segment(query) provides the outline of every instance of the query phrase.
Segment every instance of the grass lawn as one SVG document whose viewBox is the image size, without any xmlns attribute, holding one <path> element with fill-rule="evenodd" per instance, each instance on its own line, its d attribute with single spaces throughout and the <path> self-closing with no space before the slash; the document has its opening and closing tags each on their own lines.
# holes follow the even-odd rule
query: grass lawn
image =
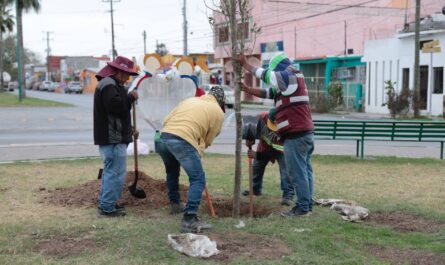
<svg viewBox="0 0 445 265">
<path fill-rule="evenodd" d="M 0 93 L 0 107 L 24 107 L 22 106 L 31 107 L 52 107 L 56 106 L 64 107 L 71 106 L 73 105 L 69 104 L 58 102 L 47 100 L 40 99 L 29 97 L 24 98 L 21 103 L 19 102 L 18 97 L 17 95 L 12 94 L 4 92 L 5 93 Z"/>
<path fill-rule="evenodd" d="M 328 208 L 315 206 L 313 215 L 309 217 L 284 219 L 275 212 L 265 217 L 253 219 L 243 217 L 246 227 L 239 229 L 235 227 L 240 219 L 226 218 L 213 219 L 202 212 L 201 217 L 212 224 L 214 228 L 208 237 L 227 242 L 220 249 L 231 257 L 226 259 L 200 259 L 187 257 L 170 248 L 167 243 L 167 233 L 178 233 L 181 216 L 169 216 L 167 208 L 152 209 L 127 207 L 128 217 L 113 219 L 96 218 L 96 209 L 89 207 L 65 207 L 48 203 L 44 198 L 50 190 L 77 186 L 95 179 L 102 162 L 98 159 L 86 159 L 59 161 L 27 162 L 0 165 L 0 264 L 234 264 L 428 264 L 445 264 L 445 163 L 439 160 L 378 157 L 374 159 L 361 161 L 351 157 L 337 156 L 314 156 L 313 161 L 316 198 L 338 198 L 352 200 L 370 209 L 372 218 L 377 215 L 396 213 L 400 216 L 411 217 L 394 224 L 389 220 L 387 225 L 368 222 L 354 223 L 343 221 L 338 213 Z M 230 197 L 233 191 L 234 156 L 224 155 L 207 155 L 203 160 L 209 190 L 213 197 Z M 275 205 L 279 211 L 288 209 L 279 205 L 280 198 L 278 166 L 274 164 L 266 169 L 263 191 L 263 196 L 254 198 L 256 205 Z M 139 158 L 139 169 L 154 178 L 164 179 L 164 170 L 161 159 L 156 154 Z M 247 188 L 247 159 L 244 159 L 243 189 Z M 247 253 L 236 252 L 249 245 L 251 252 Z M 187 184 L 187 180 L 182 171 L 181 183 Z M 128 169 L 132 168 L 132 159 L 128 160 Z M 400 230 L 400 226 L 414 228 Z"/>
</svg>

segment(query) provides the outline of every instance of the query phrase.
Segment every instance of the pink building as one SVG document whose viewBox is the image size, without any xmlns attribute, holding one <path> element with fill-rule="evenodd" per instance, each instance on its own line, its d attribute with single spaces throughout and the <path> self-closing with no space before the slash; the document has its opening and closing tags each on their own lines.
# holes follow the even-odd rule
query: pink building
<svg viewBox="0 0 445 265">
<path fill-rule="evenodd" d="M 258 65 L 267 65 L 269 57 L 273 55 L 273 49 L 283 50 L 291 59 L 307 59 L 324 58 L 328 56 L 362 55 L 365 41 L 386 38 L 394 35 L 396 31 L 402 29 L 405 23 L 413 22 L 415 14 L 415 0 L 383 0 L 369 1 L 347 0 L 340 1 L 318 0 L 252 0 L 252 16 L 246 28 L 250 29 L 255 25 L 261 28 L 261 32 L 255 35 L 250 32 L 247 38 L 247 46 L 251 54 L 250 61 Z M 229 39 L 227 26 L 222 19 L 216 18 L 215 41 L 215 58 L 223 58 L 224 70 L 224 83 L 230 84 L 231 63 L 227 54 Z M 445 4 L 445 0 L 421 0 L 421 17 L 440 11 Z M 247 76 L 247 82 L 254 86 L 260 86 L 259 80 Z M 269 45 L 273 43 L 281 43 L 278 45 Z"/>
</svg>

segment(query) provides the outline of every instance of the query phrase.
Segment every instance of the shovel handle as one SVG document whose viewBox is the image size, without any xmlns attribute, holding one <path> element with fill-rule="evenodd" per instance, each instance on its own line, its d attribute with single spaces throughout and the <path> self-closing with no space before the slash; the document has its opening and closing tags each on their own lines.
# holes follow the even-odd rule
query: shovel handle
<svg viewBox="0 0 445 265">
<path fill-rule="evenodd" d="M 207 184 L 204 189 L 205 193 L 205 195 L 209 209 L 213 218 L 216 218 L 216 214 L 214 209 L 210 195 L 208 191 Z"/>
<path fill-rule="evenodd" d="M 248 168 L 249 172 L 249 214 L 252 219 L 253 217 L 253 173 L 252 162 L 252 158 L 248 157 L 249 169 Z M 251 150 L 251 146 L 249 146 L 249 150 Z"/>
<path fill-rule="evenodd" d="M 137 182 L 138 178 L 138 155 L 137 140 L 133 133 L 134 156 L 134 163 L 135 179 L 135 183 Z M 132 104 L 133 120 L 133 130 L 136 131 L 136 107 L 135 103 Z"/>
</svg>

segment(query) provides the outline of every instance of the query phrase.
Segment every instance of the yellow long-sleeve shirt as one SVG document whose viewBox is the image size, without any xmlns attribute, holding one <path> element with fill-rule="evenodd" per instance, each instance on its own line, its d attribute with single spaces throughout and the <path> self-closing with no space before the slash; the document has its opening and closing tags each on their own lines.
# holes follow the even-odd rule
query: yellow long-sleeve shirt
<svg viewBox="0 0 445 265">
<path fill-rule="evenodd" d="M 205 149 L 211 145 L 216 136 L 220 133 L 224 119 L 224 114 L 214 96 L 210 95 L 203 95 L 205 96 L 189 98 L 183 101 L 174 109 L 169 114 L 164 121 L 162 132 L 173 134 L 181 138 L 189 143 L 198 150 L 198 151 L 202 157 Z"/>
</svg>

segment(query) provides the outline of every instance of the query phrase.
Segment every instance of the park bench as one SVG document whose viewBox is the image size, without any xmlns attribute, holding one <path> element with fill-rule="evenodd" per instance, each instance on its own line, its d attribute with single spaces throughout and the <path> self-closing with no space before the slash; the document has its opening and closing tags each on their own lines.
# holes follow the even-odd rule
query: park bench
<svg viewBox="0 0 445 265">
<path fill-rule="evenodd" d="M 399 141 L 422 142 L 436 142 L 440 143 L 440 159 L 443 159 L 443 150 L 445 138 L 445 122 L 435 121 L 395 121 L 383 120 L 385 121 L 371 120 L 362 121 L 356 120 L 314 120 L 315 130 L 315 139 L 343 140 L 356 140 L 356 157 L 360 156 L 362 160 L 364 157 L 364 145 L 365 141 Z"/>
</svg>

